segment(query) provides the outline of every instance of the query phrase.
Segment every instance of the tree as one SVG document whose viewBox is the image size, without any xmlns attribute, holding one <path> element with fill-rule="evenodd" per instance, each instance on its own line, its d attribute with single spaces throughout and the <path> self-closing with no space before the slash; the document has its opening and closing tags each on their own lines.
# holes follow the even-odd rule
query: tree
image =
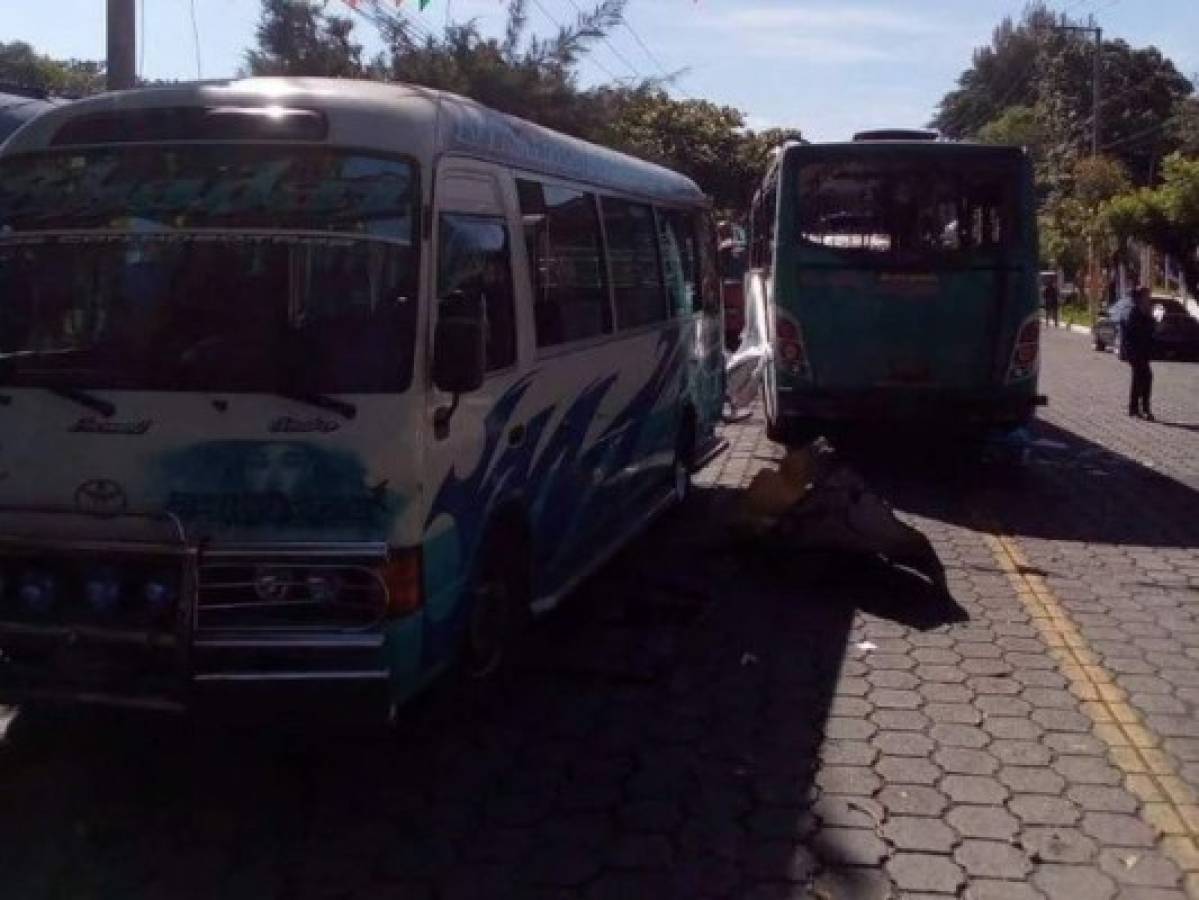
<svg viewBox="0 0 1199 900">
<path fill-rule="evenodd" d="M 798 130 L 773 129 L 758 134 L 745 129 L 743 114 L 734 108 L 702 100 L 674 100 L 659 88 L 608 89 L 603 100 L 612 113 L 606 118 L 606 127 L 594 137 L 600 142 L 687 174 L 712 195 L 717 208 L 735 210 L 745 208 L 764 172 L 770 151 L 788 139 L 800 139 Z"/>
<path fill-rule="evenodd" d="M 942 98 L 932 123 L 951 138 L 977 137 L 995 127 L 1006 129 L 1014 123 L 1001 122 L 1012 106 L 1033 109 L 1044 137 L 1039 175 L 1046 189 L 1056 189 L 1058 180 L 1067 176 L 1078 158 L 1091 152 L 1093 113 L 1092 81 L 1095 46 L 1085 33 L 1063 30 L 1053 12 L 1042 2 L 1031 5 L 1018 22 L 1006 17 L 995 30 L 990 45 L 976 49 L 971 66 L 958 78 L 958 86 Z M 1162 157 L 1178 146 L 1170 127 L 1179 103 L 1191 93 L 1192 86 L 1155 47 L 1134 48 L 1121 39 L 1104 41 L 1101 52 L 1101 77 L 1104 87 L 1100 110 L 1101 148 L 1120 158 L 1138 184 L 1149 184 Z"/>
<path fill-rule="evenodd" d="M 1121 160 L 1136 183 L 1147 184 L 1152 181 L 1163 157 L 1178 148 L 1169 127 L 1180 102 L 1191 94 L 1193 87 L 1190 81 L 1179 73 L 1172 62 L 1155 47 L 1132 48 L 1124 40 L 1104 41 L 1102 61 L 1102 77 L 1105 100 L 1101 100 L 1101 148 Z M 1076 73 L 1068 83 L 1073 86 L 1071 100 L 1075 116 L 1082 118 L 1083 143 L 1089 138 L 1092 109 L 1090 68 L 1093 64 L 1092 52 L 1074 42 L 1069 49 L 1075 60 Z"/>
<path fill-rule="evenodd" d="M 1043 259 L 1061 268 L 1071 280 L 1076 280 L 1090 259 L 1115 261 L 1122 248 L 1119 235 L 1115 234 L 1103 213 L 1105 205 L 1113 198 L 1131 189 L 1131 181 L 1122 163 L 1116 159 L 1100 156 L 1081 158 L 1075 162 L 1064 190 L 1053 193 L 1043 206 L 1040 217 L 1041 252 Z"/>
<path fill-rule="evenodd" d="M 264 0 L 257 32 L 258 47 L 245 53 L 247 71 L 254 75 L 298 75 L 340 77 L 359 77 L 365 74 L 361 59 L 362 47 L 351 40 L 353 25 L 352 20 L 325 14 L 322 9 L 304 0 Z"/>
<path fill-rule="evenodd" d="M 1172 136 L 1178 147 L 1178 151 L 1189 156 L 1199 156 L 1199 97 L 1189 97 L 1179 102 L 1174 113 L 1172 124 Z"/>
<path fill-rule="evenodd" d="M 73 98 L 87 96 L 105 89 L 105 65 L 99 62 L 73 59 L 62 61 L 38 53 L 27 43 L 16 41 L 9 43 L 0 43 L 0 82 L 24 89 L 48 95 Z"/>
<path fill-rule="evenodd" d="M 350 75 L 423 85 L 470 97 L 492 108 L 674 168 L 692 177 L 725 208 L 744 208 L 764 170 L 769 151 L 786 137 L 798 137 L 799 131 L 772 130 L 758 134 L 746 130 L 740 111 L 701 100 L 674 100 L 664 91 L 664 80 L 647 79 L 635 84 L 611 84 L 583 91 L 577 81 L 578 62 L 621 21 L 627 0 L 599 0 L 545 39 L 528 33 L 527 0 L 509 0 L 506 27 L 500 38 L 483 37 L 474 21 L 451 26 L 438 33 L 417 32 L 411 21 L 388 0 L 361 0 L 359 10 L 378 28 L 388 50 L 383 56 L 363 65 L 360 48 L 350 40 L 350 22 L 328 15 L 322 6 L 306 0 L 264 0 L 257 47 L 246 54 L 248 68 L 256 74 Z"/>
<path fill-rule="evenodd" d="M 942 98 L 931 124 L 947 136 L 960 139 L 974 135 L 986 124 L 998 118 L 1012 105 L 1031 107 L 1036 102 L 1038 93 L 1036 81 L 1043 44 L 1052 33 L 1058 19 L 1042 1 L 1028 7 L 1019 22 L 1006 16 L 993 31 L 991 43 L 974 50 L 971 66 L 959 76 L 957 87 Z"/>
<path fill-rule="evenodd" d="M 1162 184 L 1156 188 L 1143 188 L 1121 194 L 1105 203 L 1105 219 L 1115 234 L 1124 239 L 1136 239 L 1146 242 L 1161 252 L 1172 256 L 1179 264 L 1189 291 L 1199 296 L 1199 158 L 1189 158 L 1176 152 L 1164 161 Z"/>
<path fill-rule="evenodd" d="M 1045 148 L 1049 141 L 1042 120 L 1034 107 L 1022 105 L 1013 105 L 1004 110 L 999 116 L 985 124 L 977 133 L 977 139 L 985 144 L 1020 146 L 1026 148 L 1034 164 L 1039 169 L 1044 157 Z"/>
</svg>

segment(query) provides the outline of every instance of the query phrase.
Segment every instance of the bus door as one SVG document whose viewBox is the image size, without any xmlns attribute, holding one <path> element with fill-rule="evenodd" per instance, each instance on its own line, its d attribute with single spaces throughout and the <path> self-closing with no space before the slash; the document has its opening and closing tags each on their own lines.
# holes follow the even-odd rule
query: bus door
<svg viewBox="0 0 1199 900">
<path fill-rule="evenodd" d="M 995 368 L 995 349 L 1003 309 L 1018 279 L 1008 263 L 1007 247 L 1014 244 L 1016 181 L 1004 178 L 1005 167 L 915 159 L 897 161 L 873 157 L 858 161 L 806 164 L 799 172 L 797 264 L 788 274 L 796 280 L 784 294 L 798 297 L 797 314 L 816 383 L 820 388 L 866 390 L 875 388 L 968 389 L 990 385 Z"/>
<path fill-rule="evenodd" d="M 528 330 L 520 325 L 515 285 L 518 267 L 512 251 L 518 222 L 509 211 L 502 171 L 480 162 L 450 159 L 441 164 L 434 187 L 432 301 L 427 345 L 432 356 L 437 315 L 451 313 L 458 303 L 482 307 L 486 328 L 486 377 L 480 389 L 454 398 L 429 385 L 423 483 L 431 508 L 425 545 L 427 590 L 443 598 L 443 610 L 454 602 L 488 526 L 489 518 L 517 478 L 504 476 L 519 468 L 527 451 L 527 404 L 521 404 L 521 334 Z M 426 614 L 439 615 L 432 603 Z"/>
</svg>

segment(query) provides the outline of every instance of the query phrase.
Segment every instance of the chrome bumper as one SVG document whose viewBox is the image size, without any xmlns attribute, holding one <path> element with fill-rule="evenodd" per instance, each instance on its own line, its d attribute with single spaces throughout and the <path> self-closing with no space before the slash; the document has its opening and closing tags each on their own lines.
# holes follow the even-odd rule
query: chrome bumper
<svg viewBox="0 0 1199 900">
<path fill-rule="evenodd" d="M 162 711 L 184 711 L 213 697 L 258 694 L 257 688 L 303 695 L 318 693 L 325 687 L 383 695 L 389 683 L 381 629 L 337 630 L 280 628 L 204 629 L 199 607 L 201 576 L 206 567 L 266 560 L 274 562 L 353 559 L 357 565 L 386 558 L 387 549 L 378 545 L 272 545 L 208 548 L 188 539 L 185 527 L 173 516 L 93 515 L 56 510 L 0 508 L 0 563 L 31 559 L 61 561 L 64 568 L 80 565 L 80 558 L 115 565 L 151 560 L 178 574 L 178 600 L 172 620 L 151 628 L 109 627 L 81 621 L 33 622 L 14 618 L 11 608 L 0 608 L 0 703 L 56 702 L 116 706 Z"/>
</svg>

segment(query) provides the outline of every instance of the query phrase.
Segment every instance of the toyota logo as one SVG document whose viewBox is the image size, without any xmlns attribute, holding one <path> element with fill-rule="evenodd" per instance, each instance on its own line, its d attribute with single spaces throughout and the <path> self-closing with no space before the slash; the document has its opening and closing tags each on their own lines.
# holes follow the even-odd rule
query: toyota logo
<svg viewBox="0 0 1199 900">
<path fill-rule="evenodd" d="M 120 484 L 110 479 L 94 479 L 83 482 L 76 490 L 74 496 L 76 508 L 83 512 L 97 514 L 117 514 L 125 511 L 127 507 L 127 498 L 124 490 Z"/>
</svg>

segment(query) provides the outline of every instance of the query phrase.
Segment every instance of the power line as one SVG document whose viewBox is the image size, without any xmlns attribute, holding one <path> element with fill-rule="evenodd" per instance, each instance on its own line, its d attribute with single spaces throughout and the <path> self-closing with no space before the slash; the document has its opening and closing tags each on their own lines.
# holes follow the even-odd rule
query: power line
<svg viewBox="0 0 1199 900">
<path fill-rule="evenodd" d="M 388 25 L 392 25 L 398 27 L 406 33 L 411 33 L 421 40 L 428 41 L 433 39 L 432 32 L 408 16 L 398 11 L 394 12 L 384 12 L 376 1 L 372 3 L 373 14 L 363 10 L 354 3 L 345 3 L 354 13 L 377 29 L 381 29 Z"/>
<path fill-rule="evenodd" d="M 1104 150 L 1134 142 L 1164 130 L 1172 125 L 1174 121 L 1173 116 L 1142 130 L 1103 145 L 1100 149 Z"/>
<path fill-rule="evenodd" d="M 662 73 L 664 83 L 672 85 L 683 98 L 688 100 L 693 99 L 687 92 L 674 83 L 673 79 L 677 77 L 677 73 L 671 73 L 666 68 L 622 13 L 620 20 L 622 24 L 655 67 Z"/>
<path fill-rule="evenodd" d="M 561 31 L 568 31 L 557 18 L 551 14 L 540 0 L 533 0 L 534 4 L 542 14 L 544 16 Z M 625 80 L 618 76 L 597 58 L 592 57 L 591 61 L 614 81 L 619 82 Z"/>
<path fill-rule="evenodd" d="M 600 38 L 616 58 L 622 63 L 639 79 L 643 78 L 640 72 L 615 46 L 606 35 L 601 33 Z M 568 0 L 578 13 L 580 17 L 584 17 L 585 13 L 576 0 Z"/>
<path fill-rule="evenodd" d="M 665 67 L 629 22 L 622 14 L 620 19 L 621 23 L 629 32 L 650 61 L 656 66 L 663 76 L 669 78 L 670 74 Z"/>
</svg>

